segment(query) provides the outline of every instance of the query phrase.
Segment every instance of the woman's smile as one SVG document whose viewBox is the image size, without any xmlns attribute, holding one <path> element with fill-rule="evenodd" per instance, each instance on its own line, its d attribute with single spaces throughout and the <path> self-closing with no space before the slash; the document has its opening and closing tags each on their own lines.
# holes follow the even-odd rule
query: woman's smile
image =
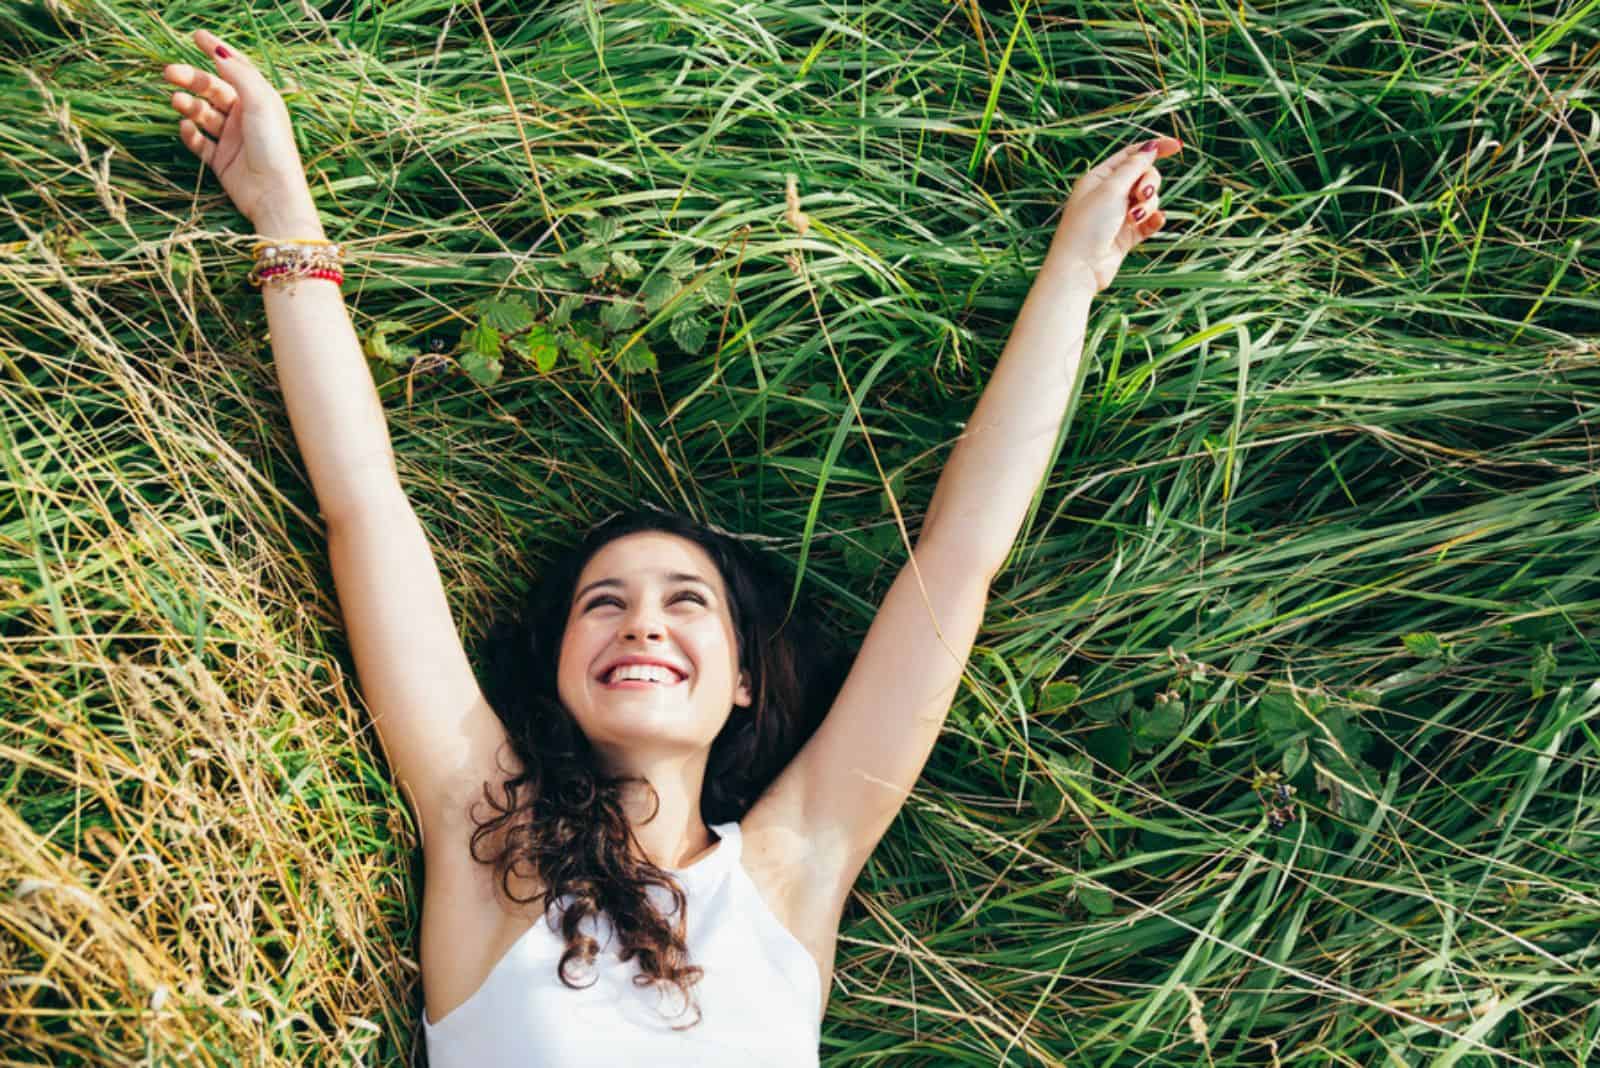
<svg viewBox="0 0 1600 1068">
<path fill-rule="evenodd" d="M 680 685 L 687 680 L 674 678 L 670 681 L 658 682 L 640 679 L 625 679 L 614 682 L 608 682 L 602 683 L 603 688 L 610 690 L 672 688 Z"/>
</svg>

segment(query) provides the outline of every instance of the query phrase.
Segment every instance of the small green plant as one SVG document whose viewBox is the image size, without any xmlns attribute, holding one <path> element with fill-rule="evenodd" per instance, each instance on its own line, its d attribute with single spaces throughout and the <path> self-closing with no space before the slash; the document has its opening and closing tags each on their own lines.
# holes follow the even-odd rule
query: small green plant
<svg viewBox="0 0 1600 1068">
<path fill-rule="evenodd" d="M 364 342 L 366 353 L 377 364 L 376 381 L 380 387 L 403 374 L 454 367 L 484 388 L 500 381 L 508 362 L 524 364 L 543 376 L 554 372 L 564 357 L 584 376 L 593 374 L 596 363 L 608 361 L 616 372 L 629 376 L 659 370 L 657 346 L 666 344 L 690 356 L 701 353 L 712 331 L 706 313 L 721 310 L 732 298 L 732 287 L 717 263 L 702 269 L 692 257 L 669 255 L 662 267 L 646 275 L 638 259 L 621 241 L 625 230 L 616 219 L 597 215 L 583 227 L 584 240 L 568 252 L 535 268 L 538 290 L 547 292 L 582 284 L 584 292 L 567 291 L 542 313 L 519 293 L 483 298 L 473 306 L 454 346 L 425 355 L 414 345 L 391 342 L 387 335 L 407 329 L 404 323 L 386 319 L 373 324 Z"/>
</svg>

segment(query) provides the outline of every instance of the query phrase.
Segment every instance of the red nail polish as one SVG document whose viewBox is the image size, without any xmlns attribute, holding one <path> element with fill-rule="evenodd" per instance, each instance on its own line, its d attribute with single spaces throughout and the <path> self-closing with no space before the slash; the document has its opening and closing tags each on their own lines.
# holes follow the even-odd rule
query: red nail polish
<svg viewBox="0 0 1600 1068">
<path fill-rule="evenodd" d="M 1151 140 L 1141 147 L 1141 151 L 1152 152 L 1158 148 L 1159 142 L 1158 140 Z"/>
<path fill-rule="evenodd" d="M 225 46 L 219 45 L 216 50 L 216 56 L 223 59 L 230 58 L 231 54 Z"/>
<path fill-rule="evenodd" d="M 1136 221 L 1142 219 L 1145 213 L 1144 208 L 1136 208 L 1132 213 L 1132 218 Z"/>
</svg>

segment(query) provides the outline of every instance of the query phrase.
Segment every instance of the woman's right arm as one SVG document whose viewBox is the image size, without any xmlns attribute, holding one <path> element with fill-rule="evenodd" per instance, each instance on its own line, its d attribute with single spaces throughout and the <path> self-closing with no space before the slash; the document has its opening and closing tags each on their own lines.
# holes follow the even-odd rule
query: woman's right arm
<svg viewBox="0 0 1600 1068">
<path fill-rule="evenodd" d="M 519 770 L 495 765 L 505 730 L 484 698 L 465 655 L 425 533 L 399 483 L 383 411 L 337 282 L 305 277 L 287 285 L 263 285 L 272 354 L 294 434 L 327 526 L 331 567 L 363 694 L 393 771 L 428 837 L 444 843 L 454 854 L 465 811 L 485 780 L 493 782 Z M 176 63 L 163 71 L 168 81 L 197 93 L 174 92 L 171 103 L 184 116 L 179 137 L 216 173 L 235 204 L 265 239 L 325 238 L 294 144 L 287 111 L 278 93 L 242 56 L 224 49 L 215 35 L 200 29 L 194 39 L 217 62 L 217 76 Z"/>
</svg>

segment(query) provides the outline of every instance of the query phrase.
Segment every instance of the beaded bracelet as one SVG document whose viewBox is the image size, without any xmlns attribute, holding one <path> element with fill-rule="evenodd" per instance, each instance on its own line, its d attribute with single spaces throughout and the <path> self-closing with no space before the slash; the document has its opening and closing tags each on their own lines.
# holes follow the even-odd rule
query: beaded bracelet
<svg viewBox="0 0 1600 1068">
<path fill-rule="evenodd" d="M 344 277 L 340 266 L 343 259 L 343 247 L 333 242 L 320 239 L 295 239 L 290 238 L 256 243 L 251 250 L 256 263 L 246 278 L 254 286 L 286 283 L 298 278 L 322 278 L 341 285 Z"/>
</svg>

